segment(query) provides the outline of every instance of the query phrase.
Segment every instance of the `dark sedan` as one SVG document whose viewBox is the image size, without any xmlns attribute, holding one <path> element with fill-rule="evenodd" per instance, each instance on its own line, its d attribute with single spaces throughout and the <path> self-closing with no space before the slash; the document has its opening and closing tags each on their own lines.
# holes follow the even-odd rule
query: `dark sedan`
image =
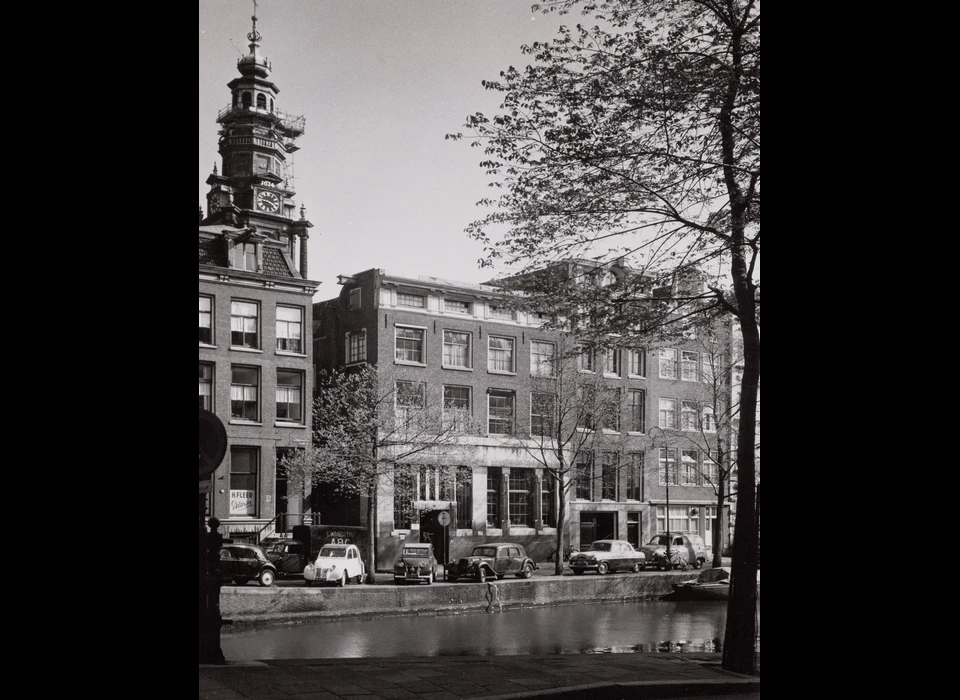
<svg viewBox="0 0 960 700">
<path fill-rule="evenodd" d="M 535 570 L 539 568 L 526 554 L 523 546 L 513 543 L 489 543 L 474 546 L 471 555 L 450 563 L 445 571 L 448 580 L 455 581 L 461 578 L 470 578 L 483 583 L 489 578 L 501 579 L 511 573 L 520 578 L 530 578 Z"/>
</svg>

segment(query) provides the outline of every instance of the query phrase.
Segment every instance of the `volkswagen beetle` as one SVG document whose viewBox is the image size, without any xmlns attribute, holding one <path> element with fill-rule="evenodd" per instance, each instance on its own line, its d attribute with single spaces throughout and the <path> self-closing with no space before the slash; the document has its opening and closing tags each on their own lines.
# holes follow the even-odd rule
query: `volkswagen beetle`
<svg viewBox="0 0 960 700">
<path fill-rule="evenodd" d="M 489 578 L 503 579 L 507 574 L 514 574 L 519 578 L 530 578 L 535 570 L 539 568 L 535 562 L 527 556 L 523 547 L 515 543 L 489 543 L 474 546 L 471 555 L 450 563 L 447 567 L 446 574 L 448 580 L 455 581 L 461 578 L 469 578 L 484 583 Z"/>
</svg>

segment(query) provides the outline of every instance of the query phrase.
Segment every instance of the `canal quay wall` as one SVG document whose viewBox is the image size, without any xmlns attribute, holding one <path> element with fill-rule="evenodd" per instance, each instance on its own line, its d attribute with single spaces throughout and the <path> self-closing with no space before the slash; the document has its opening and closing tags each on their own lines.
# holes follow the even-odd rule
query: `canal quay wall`
<svg viewBox="0 0 960 700">
<path fill-rule="evenodd" d="M 441 583 L 413 585 L 352 585 L 345 589 L 324 587 L 290 586 L 277 587 L 226 586 L 221 589 L 220 604 L 221 616 L 234 624 L 291 623 L 321 618 L 370 617 L 405 615 L 437 615 L 540 606 L 605 602 L 623 602 L 657 598 L 673 592 L 671 584 L 696 579 L 697 572 L 664 572 L 660 573 L 568 576 L 556 577 L 537 576 L 531 579 L 507 579 L 485 583 Z"/>
</svg>

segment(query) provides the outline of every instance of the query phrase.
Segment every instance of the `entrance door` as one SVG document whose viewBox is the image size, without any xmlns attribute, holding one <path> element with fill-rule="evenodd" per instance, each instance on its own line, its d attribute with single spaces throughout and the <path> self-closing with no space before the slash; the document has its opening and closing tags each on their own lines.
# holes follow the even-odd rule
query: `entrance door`
<svg viewBox="0 0 960 700">
<path fill-rule="evenodd" d="M 627 512 L 627 541 L 631 543 L 635 548 L 639 548 L 641 546 L 642 534 L 640 524 L 640 512 Z"/>
<path fill-rule="evenodd" d="M 617 526 L 616 513 L 600 512 L 581 512 L 580 526 L 581 530 L 581 547 L 591 543 L 597 540 L 610 539 L 618 539 L 617 534 Z"/>
</svg>

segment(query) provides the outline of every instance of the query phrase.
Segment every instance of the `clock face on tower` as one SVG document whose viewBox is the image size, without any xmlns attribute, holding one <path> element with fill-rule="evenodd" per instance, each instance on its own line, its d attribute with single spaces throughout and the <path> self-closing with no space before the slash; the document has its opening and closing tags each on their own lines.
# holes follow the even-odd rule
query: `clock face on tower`
<svg viewBox="0 0 960 700">
<path fill-rule="evenodd" d="M 280 206 L 280 201 L 278 196 L 271 192 L 259 192 L 256 198 L 257 208 L 263 211 L 270 212 L 277 212 Z"/>
</svg>

